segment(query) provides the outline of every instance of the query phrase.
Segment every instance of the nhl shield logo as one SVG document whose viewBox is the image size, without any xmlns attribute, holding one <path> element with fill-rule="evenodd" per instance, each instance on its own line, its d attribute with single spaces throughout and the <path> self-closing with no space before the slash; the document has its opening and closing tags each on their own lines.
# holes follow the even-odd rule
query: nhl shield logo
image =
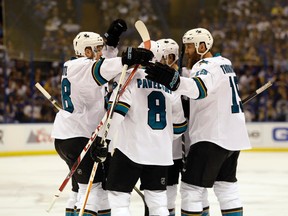
<svg viewBox="0 0 288 216">
<path fill-rule="evenodd" d="M 82 170 L 81 169 L 77 169 L 77 174 L 82 175 Z"/>
<path fill-rule="evenodd" d="M 166 178 L 164 177 L 162 178 L 161 179 L 161 184 L 164 185 L 166 184 Z"/>
</svg>

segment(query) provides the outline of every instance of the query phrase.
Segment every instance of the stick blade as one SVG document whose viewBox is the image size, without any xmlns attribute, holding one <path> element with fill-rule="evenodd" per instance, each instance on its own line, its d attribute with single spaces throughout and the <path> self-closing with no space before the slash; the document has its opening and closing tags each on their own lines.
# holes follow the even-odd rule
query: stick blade
<svg viewBox="0 0 288 216">
<path fill-rule="evenodd" d="M 139 20 L 135 22 L 135 27 L 140 35 L 142 39 L 143 43 L 144 41 L 144 46 L 146 49 L 150 49 L 151 48 L 150 37 L 149 33 L 146 26 L 143 22 L 144 21 Z"/>
</svg>

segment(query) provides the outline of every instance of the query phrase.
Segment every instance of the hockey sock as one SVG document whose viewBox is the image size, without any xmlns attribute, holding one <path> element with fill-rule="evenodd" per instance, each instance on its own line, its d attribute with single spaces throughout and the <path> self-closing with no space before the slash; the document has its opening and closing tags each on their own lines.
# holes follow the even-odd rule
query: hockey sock
<svg viewBox="0 0 288 216">
<path fill-rule="evenodd" d="M 98 216 L 111 216 L 111 209 L 106 209 L 108 210 L 102 210 L 98 211 Z"/>
<path fill-rule="evenodd" d="M 172 209 L 168 209 L 169 211 L 169 216 L 175 216 L 175 209 L 174 208 Z"/>
<path fill-rule="evenodd" d="M 203 211 L 201 216 L 209 216 L 209 206 L 204 208 L 203 207 Z"/>
<path fill-rule="evenodd" d="M 195 212 L 189 211 L 181 210 L 181 216 L 202 216 L 202 211 L 200 212 Z"/>
<path fill-rule="evenodd" d="M 243 216 L 243 208 L 242 207 L 238 208 L 225 210 L 221 210 L 222 216 Z"/>
<path fill-rule="evenodd" d="M 68 208 L 66 208 L 65 211 L 65 216 L 74 216 L 74 209 Z"/>
</svg>

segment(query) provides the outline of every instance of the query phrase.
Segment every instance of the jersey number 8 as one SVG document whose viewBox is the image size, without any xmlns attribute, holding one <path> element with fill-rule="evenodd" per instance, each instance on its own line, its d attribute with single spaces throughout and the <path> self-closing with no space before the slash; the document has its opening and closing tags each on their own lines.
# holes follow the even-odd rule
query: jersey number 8
<svg viewBox="0 0 288 216">
<path fill-rule="evenodd" d="M 62 80 L 61 87 L 62 101 L 62 105 L 64 110 L 69 112 L 72 113 L 74 109 L 74 107 L 70 96 L 71 94 L 71 85 L 70 81 L 66 78 L 65 78 Z"/>
<path fill-rule="evenodd" d="M 161 130 L 165 128 L 167 124 L 166 119 L 166 106 L 165 97 L 162 93 L 157 91 L 152 91 L 148 96 L 148 109 L 149 107 L 148 114 L 148 125 L 154 130 Z"/>
</svg>

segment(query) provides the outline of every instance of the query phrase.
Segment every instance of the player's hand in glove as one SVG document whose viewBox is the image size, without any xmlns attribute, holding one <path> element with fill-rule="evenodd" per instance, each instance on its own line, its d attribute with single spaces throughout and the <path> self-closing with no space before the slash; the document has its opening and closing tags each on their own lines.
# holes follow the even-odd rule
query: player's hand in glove
<svg viewBox="0 0 288 216">
<path fill-rule="evenodd" d="M 97 136 L 91 145 L 90 150 L 90 155 L 93 160 L 98 163 L 104 162 L 105 161 L 108 154 L 108 146 L 110 142 L 111 141 L 107 139 L 101 142 L 102 138 L 98 136 Z"/>
<path fill-rule="evenodd" d="M 165 86 L 169 89 L 173 91 L 177 90 L 178 86 L 179 88 L 180 81 L 180 77 L 179 72 L 172 68 L 167 65 L 164 65 L 158 62 L 154 63 L 156 64 L 150 63 L 146 66 L 145 74 L 146 73 L 147 73 L 146 78 L 150 80 L 154 81 L 161 84 Z"/>
<path fill-rule="evenodd" d="M 112 46 L 116 48 L 119 42 L 120 36 L 121 34 L 127 30 L 127 26 L 125 21 L 121 19 L 116 19 L 118 20 L 114 20 L 110 25 L 109 28 L 105 34 L 104 35 L 105 40 L 107 45 L 110 46 Z"/>
<path fill-rule="evenodd" d="M 122 63 L 123 65 L 126 64 L 129 66 L 136 64 L 147 65 L 149 61 L 151 61 L 154 56 L 153 52 L 147 49 L 142 48 L 138 48 L 128 47 L 126 51 L 122 53 Z"/>
</svg>

